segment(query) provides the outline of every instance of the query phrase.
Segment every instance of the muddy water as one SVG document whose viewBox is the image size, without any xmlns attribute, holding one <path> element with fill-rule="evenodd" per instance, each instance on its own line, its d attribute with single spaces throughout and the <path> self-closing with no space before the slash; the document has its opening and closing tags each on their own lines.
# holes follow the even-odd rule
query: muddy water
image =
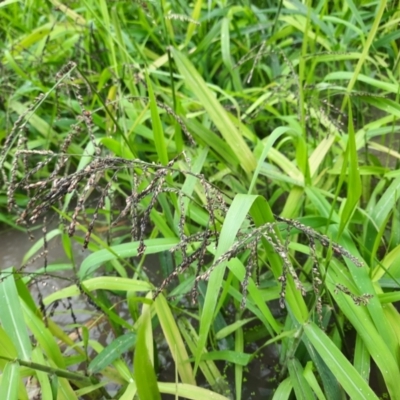
<svg viewBox="0 0 400 400">
<path fill-rule="evenodd" d="M 13 267 L 18 271 L 24 264 L 23 273 L 34 272 L 44 267 L 44 257 L 38 257 L 43 250 L 41 247 L 30 259 L 34 262 L 25 262 L 26 256 L 34 245 L 42 236 L 41 230 L 37 230 L 33 232 L 35 240 L 30 240 L 29 236 L 24 232 L 11 229 L 4 229 L 0 231 L 0 269 L 2 270 Z M 48 245 L 47 268 L 50 273 L 36 284 L 30 286 L 30 292 L 36 301 L 40 293 L 42 297 L 46 297 L 58 289 L 69 286 L 73 283 L 75 275 L 70 260 L 66 257 L 59 234 L 49 241 Z M 65 325 L 71 322 L 71 318 L 70 313 L 63 309 L 62 305 L 56 310 L 53 318 L 55 322 Z M 75 246 L 74 253 L 78 265 L 89 253 L 88 251 L 83 251 L 81 247 Z M 86 303 L 77 298 L 74 301 L 74 308 L 81 310 L 87 309 Z M 78 323 L 82 322 L 88 318 L 80 313 L 76 313 Z M 50 272 L 56 266 L 62 270 L 56 272 Z M 54 223 L 52 227 L 48 229 L 49 233 L 56 227 Z"/>
</svg>

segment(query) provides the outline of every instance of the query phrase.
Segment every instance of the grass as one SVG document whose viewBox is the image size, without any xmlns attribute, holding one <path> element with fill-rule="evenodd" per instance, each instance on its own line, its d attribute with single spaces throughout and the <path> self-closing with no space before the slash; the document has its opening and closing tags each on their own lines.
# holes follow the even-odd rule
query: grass
<svg viewBox="0 0 400 400">
<path fill-rule="evenodd" d="M 399 344 L 399 211 L 398 86 L 399 64 L 397 8 L 386 2 L 356 4 L 352 2 L 234 2 L 82 1 L 65 4 L 55 0 L 30 3 L 11 1 L 0 4 L 1 31 L 0 158 L 0 221 L 40 236 L 19 266 L 2 271 L 0 291 L 5 306 L 0 308 L 0 398 L 18 399 L 33 397 L 27 388 L 31 382 L 43 398 L 81 398 L 158 399 L 171 397 L 192 399 L 309 398 L 327 399 L 400 398 L 397 388 L 400 373 Z M 69 263 L 62 265 L 48 263 L 49 244 L 59 237 Z M 154 253 L 160 260 L 160 283 L 154 282 L 145 266 Z M 43 296 L 41 285 L 49 279 L 67 279 L 68 285 Z M 74 305 L 78 298 L 84 299 L 93 317 L 83 324 Z M 56 311 L 70 314 L 71 326 L 62 326 L 53 321 Z M 81 263 L 76 261 L 76 242 L 91 252 Z M 105 322 L 110 335 L 105 343 L 93 332 Z M 174 378 L 163 379 L 164 357 L 170 358 Z M 43 260 L 43 267 L 32 273 L 26 269 L 33 258 Z M 266 363 L 273 353 L 273 371 L 265 378 Z M 63 277 L 64 268 L 74 271 L 75 280 Z M 55 229 L 48 220 L 60 218 Z M 256 388 L 255 378 L 264 382 Z"/>
</svg>

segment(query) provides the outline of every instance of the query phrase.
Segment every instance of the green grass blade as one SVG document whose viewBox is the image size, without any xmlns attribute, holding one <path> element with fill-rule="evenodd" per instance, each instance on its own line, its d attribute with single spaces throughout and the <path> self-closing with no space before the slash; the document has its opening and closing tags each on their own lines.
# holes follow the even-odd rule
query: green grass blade
<svg viewBox="0 0 400 400">
<path fill-rule="evenodd" d="M 304 374 L 303 372 L 304 378 L 305 378 L 319 400 L 326 400 L 326 398 L 313 372 L 312 368 L 313 362 L 309 361 L 304 369 Z"/>
<path fill-rule="evenodd" d="M 196 365 L 195 370 L 198 367 L 203 349 L 205 346 L 210 328 L 213 320 L 226 266 L 226 262 L 223 262 L 211 274 L 209 279 L 202 312 L 200 320 L 199 336 L 198 347 L 195 355 Z M 257 196 L 245 195 L 237 195 L 234 199 L 229 209 L 224 222 L 219 239 L 218 247 L 214 259 L 216 260 L 230 248 L 234 243 L 236 235 L 244 221 Z"/>
<path fill-rule="evenodd" d="M 19 398 L 18 393 L 18 389 L 21 384 L 20 373 L 20 365 L 16 362 L 8 362 L 5 367 L 2 376 L 0 387 L 0 398 L 6 400 L 18 400 Z"/>
<path fill-rule="evenodd" d="M 285 127 L 278 127 L 269 135 L 267 141 L 266 141 L 261 155 L 257 163 L 257 166 L 253 174 L 252 180 L 249 187 L 248 194 L 252 193 L 262 166 L 270 150 L 276 141 L 283 135 L 289 131 L 293 128 Z"/>
<path fill-rule="evenodd" d="M 191 365 L 189 361 L 189 356 L 187 352 L 178 327 L 176 324 L 174 317 L 168 304 L 164 296 L 161 294 L 155 299 L 155 309 L 157 313 L 164 336 L 169 346 L 172 357 L 174 360 L 180 377 L 183 383 L 194 385 L 196 385 L 195 379 Z"/>
<path fill-rule="evenodd" d="M 213 351 L 206 353 L 202 355 L 202 360 L 223 360 L 241 367 L 247 366 L 252 359 L 252 355 L 243 352 L 238 350 L 233 351 L 231 350 L 221 350 L 217 351 Z M 237 389 L 237 385 L 236 382 L 237 378 L 235 376 L 235 385 Z"/>
<path fill-rule="evenodd" d="M 130 400 L 134 399 L 137 392 L 137 387 L 135 382 L 130 382 L 132 383 L 129 383 L 125 391 L 119 399 L 120 400 Z"/>
<path fill-rule="evenodd" d="M 42 400 L 51 400 L 53 399 L 51 387 L 48 374 L 47 373 L 42 371 L 36 370 L 35 373 L 40 385 Z M 32 361 L 38 364 L 45 365 L 45 362 L 43 354 L 40 349 L 40 348 L 37 347 L 33 349 L 32 354 Z"/>
<path fill-rule="evenodd" d="M 205 360 L 201 361 L 199 367 L 203 374 L 206 380 L 213 390 L 222 393 L 229 390 L 229 386 L 221 373 L 215 363 L 211 360 Z M 186 344 L 190 350 L 193 355 L 197 349 L 198 340 L 198 336 L 193 327 L 188 320 L 182 317 L 178 321 L 178 325 Z M 206 348 L 203 348 L 202 354 L 207 354 Z"/>
<path fill-rule="evenodd" d="M 146 80 L 148 89 L 152 124 L 154 138 L 154 142 L 158 156 L 160 162 L 165 165 L 168 163 L 168 156 L 162 124 L 159 114 L 155 97 L 152 83 L 146 70 Z"/>
<path fill-rule="evenodd" d="M 18 358 L 25 361 L 29 361 L 31 356 L 32 349 L 27 330 L 27 327 L 23 317 L 20 301 L 14 280 L 14 275 L 6 272 L 10 270 L 4 270 L 6 278 L 2 278 L 2 282 L 0 284 L 0 297 L 1 301 L 0 314 L 0 321 L 4 329 L 8 336 L 12 341 L 18 353 Z"/>
<path fill-rule="evenodd" d="M 217 332 L 215 336 L 217 340 L 223 339 L 224 338 L 231 334 L 244 325 L 254 320 L 256 318 L 249 318 L 243 319 L 241 318 L 235 322 L 223 328 L 219 331 Z"/>
<path fill-rule="evenodd" d="M 303 368 L 298 359 L 292 358 L 288 363 L 289 376 L 290 376 L 293 386 L 294 391 L 296 395 L 296 399 L 301 400 L 308 400 L 315 399 L 313 392 L 304 376 Z"/>
<path fill-rule="evenodd" d="M 291 393 L 293 389 L 292 380 L 291 382 L 290 376 L 283 381 L 279 384 L 278 388 L 275 391 L 272 400 L 288 400 Z"/>
<path fill-rule="evenodd" d="M 301 323 L 307 321 L 309 312 L 301 294 L 295 287 L 293 280 L 289 277 L 287 283 L 286 300 L 290 307 L 291 311 L 297 320 Z M 250 213 L 257 227 L 264 224 L 276 222 L 268 202 L 264 197 L 259 196 L 251 208 Z M 282 262 L 279 256 L 269 243 L 265 240 L 263 240 L 263 245 L 266 251 L 268 259 L 275 277 L 278 280 L 282 273 Z M 277 333 L 281 330 L 278 330 Z M 251 286 L 249 288 L 250 291 Z"/>
<path fill-rule="evenodd" d="M 114 246 L 112 246 L 108 249 L 99 250 L 89 256 L 82 262 L 79 273 L 79 277 L 82 279 L 96 269 L 102 264 L 108 261 L 120 258 L 122 259 L 136 256 L 137 255 L 140 242 L 138 241 Z M 175 238 L 162 238 L 158 239 L 144 240 L 145 248 L 144 254 L 154 254 L 168 250 L 177 244 L 179 240 Z"/>
<path fill-rule="evenodd" d="M 37 342 L 46 355 L 58 368 L 65 369 L 65 360 L 57 343 L 55 339 L 51 334 L 48 328 L 46 328 L 45 324 L 41 318 L 39 318 L 22 300 L 21 305 L 21 316 L 24 316 L 26 324 L 29 328 Z"/>
<path fill-rule="evenodd" d="M 327 400 L 342 400 L 344 395 L 343 390 L 337 380 L 320 355 L 315 349 L 310 342 L 307 337 L 303 335 L 303 342 L 307 349 L 309 356 L 310 356 L 322 383 L 325 395 Z"/>
<path fill-rule="evenodd" d="M 374 17 L 374 21 L 372 26 L 369 31 L 367 39 L 362 51 L 361 57 L 360 57 L 353 73 L 353 75 L 347 87 L 347 91 L 349 94 L 352 90 L 357 80 L 358 76 L 361 71 L 362 67 L 365 63 L 368 56 L 368 53 L 373 41 L 376 37 L 380 22 L 383 15 L 385 11 L 387 2 L 386 0 L 381 0 L 383 1 L 378 2 L 376 15 Z M 342 106 L 342 110 L 344 110 L 348 100 L 348 96 L 345 96 Z"/>
<path fill-rule="evenodd" d="M 87 280 L 82 282 L 86 290 L 90 292 L 98 289 L 122 291 L 144 291 L 144 292 L 152 290 L 153 286 L 148 282 L 125 278 L 111 277 L 99 277 Z M 48 305 L 58 300 L 68 297 L 79 296 L 81 292 L 77 285 L 71 285 L 71 286 L 61 289 L 51 294 L 43 299 L 44 304 Z"/>
<path fill-rule="evenodd" d="M 350 220 L 351 217 L 355 210 L 362 193 L 362 188 L 360 176 L 355 137 L 353 122 L 351 101 L 348 108 L 349 109 L 348 130 L 348 141 L 346 153 L 349 163 L 348 174 L 347 197 L 345 205 L 340 218 L 339 237 Z"/>
<path fill-rule="evenodd" d="M 7 357 L 9 359 L 14 359 L 18 358 L 17 352 L 15 347 L 6 332 L 0 324 L 0 353 L 3 357 Z"/>
<path fill-rule="evenodd" d="M 364 226 L 364 245 L 366 249 L 372 249 L 375 243 L 375 239 L 377 235 L 377 229 L 376 227 L 380 228 L 388 218 L 388 214 L 390 213 L 400 197 L 400 176 L 392 181 L 380 198 L 378 202 L 370 214 L 370 217 L 373 222 L 367 220 Z"/>
<path fill-rule="evenodd" d="M 264 318 L 262 320 L 266 325 L 266 327 L 270 334 L 273 335 L 281 332 L 282 328 L 280 324 L 277 322 L 268 306 L 265 301 L 263 296 L 260 290 L 257 286 L 252 278 L 250 276 L 247 289 L 249 296 L 254 302 Z M 235 258 L 228 262 L 228 267 L 239 281 L 242 282 L 245 276 L 245 267 L 239 259 Z"/>
<path fill-rule="evenodd" d="M 368 382 L 370 374 L 370 355 L 367 347 L 362 339 L 361 335 L 357 335 L 354 353 L 354 366 L 362 377 Z"/>
<path fill-rule="evenodd" d="M 203 1 L 204 0 L 197 0 L 195 4 L 194 3 L 193 11 L 191 17 L 192 20 L 189 24 L 186 35 L 185 42 L 185 46 L 188 44 L 194 33 L 197 26 L 196 22 L 200 19 L 202 9 Z"/>
<path fill-rule="evenodd" d="M 373 296 L 368 302 L 367 307 L 369 313 L 379 334 L 393 354 L 396 352 L 396 339 L 393 332 L 390 328 L 383 312 L 382 306 L 378 300 L 377 296 Z M 344 282 L 345 286 L 356 284 L 355 293 L 362 294 L 375 294 L 375 289 L 369 276 L 369 270 L 365 267 L 359 268 L 350 261 L 345 258 L 345 262 L 354 280 L 349 282 Z M 330 212 L 330 205 L 326 198 L 318 191 L 313 188 L 306 188 L 306 192 L 308 196 L 323 217 L 328 217 Z M 346 229 L 341 237 L 339 244 L 353 255 L 361 259 L 357 248 Z M 337 237 L 337 226 L 331 225 L 328 231 L 328 236 L 333 238 Z M 332 221 L 337 221 L 337 214 L 332 214 Z M 330 274 L 331 268 L 328 269 Z"/>
<path fill-rule="evenodd" d="M 99 372 L 111 364 L 118 359 L 131 348 L 135 346 L 136 340 L 136 334 L 131 332 L 118 337 L 99 353 L 90 363 L 88 369 L 89 373 L 95 374 Z"/>
<path fill-rule="evenodd" d="M 178 398 L 182 398 L 192 400 L 229 400 L 229 398 L 216 393 L 204 388 L 182 383 L 170 383 L 158 382 L 158 387 L 161 393 L 167 394 L 174 395 Z M 149 400 L 154 398 L 148 398 Z"/>
<path fill-rule="evenodd" d="M 160 392 L 157 385 L 157 381 L 155 371 L 149 355 L 149 350 L 147 346 L 146 333 L 150 317 L 150 310 L 146 309 L 142 315 L 138 331 L 137 343 L 134 356 L 134 374 L 138 392 L 140 399 L 144 399 L 161 400 Z"/>
<path fill-rule="evenodd" d="M 218 129 L 228 144 L 235 153 L 238 158 L 243 169 L 247 172 L 253 171 L 256 166 L 256 160 L 239 131 L 227 114 L 225 110 L 218 101 L 207 86 L 203 79 L 188 59 L 176 49 L 172 49 L 172 53 L 179 70 L 183 76 L 186 83 L 199 100 Z"/>
<path fill-rule="evenodd" d="M 378 400 L 378 398 L 369 386 L 356 370 L 332 341 L 324 332 L 313 323 L 304 324 L 304 330 L 307 337 L 335 376 L 348 394 L 353 399 L 374 399 Z"/>
<path fill-rule="evenodd" d="M 241 400 L 242 389 L 243 381 L 243 365 L 235 361 L 235 382 L 236 400 Z M 235 354 L 244 354 L 244 339 L 243 328 L 239 327 L 235 333 Z M 251 360 L 249 358 L 248 362 Z"/>
<path fill-rule="evenodd" d="M 398 341 L 384 313 L 379 308 L 373 307 L 370 303 L 367 307 L 356 305 L 350 297 L 339 291 L 335 294 L 337 284 L 343 285 L 358 296 L 364 293 L 358 293 L 356 287 L 352 281 L 347 271 L 343 270 L 340 264 L 333 260 L 328 271 L 328 275 L 327 284 L 330 291 L 339 307 L 349 320 L 357 332 L 361 337 L 371 356 L 380 370 L 392 399 L 400 399 L 400 394 L 397 389 L 398 385 L 398 378 L 400 375 L 400 371 L 396 356 L 393 350 L 398 347 Z M 377 302 L 377 298 L 370 299 L 369 303 Z"/>
<path fill-rule="evenodd" d="M 200 143 L 202 141 L 214 151 L 218 158 L 228 166 L 237 166 L 239 163 L 237 156 L 229 145 L 217 134 L 208 129 L 202 124 L 198 121 L 194 119 L 186 119 L 185 121 L 188 127 L 193 134 L 201 139 Z"/>
</svg>

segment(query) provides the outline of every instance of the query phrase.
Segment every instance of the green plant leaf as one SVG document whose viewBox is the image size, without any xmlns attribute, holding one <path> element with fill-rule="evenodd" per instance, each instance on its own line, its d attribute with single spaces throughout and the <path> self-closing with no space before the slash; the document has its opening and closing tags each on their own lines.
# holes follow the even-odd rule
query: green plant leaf
<svg viewBox="0 0 400 400">
<path fill-rule="evenodd" d="M 348 394 L 353 399 L 378 399 L 378 398 L 369 386 L 347 359 L 346 359 L 342 353 L 325 333 L 313 323 L 308 323 L 304 325 L 305 333 L 312 344 Z"/>
<path fill-rule="evenodd" d="M 291 381 L 290 377 L 288 377 L 280 383 L 278 387 L 275 391 L 272 400 L 285 400 L 289 399 L 289 397 L 293 389 L 292 381 Z"/>
<path fill-rule="evenodd" d="M 1 381 L 0 386 L 0 398 L 10 400 L 18 400 L 19 398 L 18 394 L 19 388 L 21 384 L 20 371 L 20 365 L 16 362 L 8 362 L 5 367 L 3 372 Z"/>
<path fill-rule="evenodd" d="M 158 382 L 158 387 L 161 393 L 169 394 L 191 400 L 229 400 L 229 398 L 222 395 L 200 387 L 182 383 L 170 383 Z"/>
<path fill-rule="evenodd" d="M 90 363 L 88 369 L 89 373 L 95 374 L 99 372 L 119 358 L 131 348 L 135 346 L 136 340 L 136 334 L 131 332 L 118 337 L 103 349 Z"/>
<path fill-rule="evenodd" d="M 141 322 L 138 329 L 137 342 L 134 357 L 134 375 L 137 389 L 140 399 L 148 399 L 161 400 L 161 397 L 157 382 L 156 376 L 153 365 L 150 359 L 146 338 L 147 323 L 150 318 L 149 309 L 146 309 L 141 317 Z"/>
<path fill-rule="evenodd" d="M 365 221 L 364 228 L 364 245 L 366 249 L 373 249 L 377 235 L 377 227 L 379 228 L 383 226 L 388 217 L 388 215 L 392 210 L 396 203 L 400 197 L 400 177 L 398 177 L 392 181 L 390 185 L 386 188 L 384 192 L 370 214 L 370 219 Z"/>
<path fill-rule="evenodd" d="M 94 272 L 102 263 L 119 258 L 123 259 L 136 256 L 141 242 L 137 241 L 109 247 L 110 250 L 106 249 L 97 251 L 86 258 L 82 263 L 79 272 L 79 277 L 82 279 L 89 274 Z M 162 238 L 158 239 L 149 239 L 144 241 L 145 249 L 144 254 L 154 254 L 168 250 L 177 244 L 179 240 L 175 238 Z"/>
<path fill-rule="evenodd" d="M 222 360 L 242 366 L 247 366 L 252 359 L 252 355 L 241 352 L 228 350 L 223 350 L 219 351 L 214 351 L 206 353 L 202 355 L 201 360 Z"/>
<path fill-rule="evenodd" d="M 19 298 L 14 280 L 14 275 L 9 273 L 14 270 L 4 270 L 3 273 L 5 276 L 0 283 L 0 299 L 2 299 L 2 304 L 0 308 L 0 321 L 6 333 L 13 343 L 18 353 L 18 358 L 26 361 L 30 360 L 32 349 L 27 330 L 26 324 L 24 320 Z"/>
<path fill-rule="evenodd" d="M 277 127 L 269 136 L 265 143 L 262 153 L 258 159 L 257 166 L 253 174 L 252 180 L 249 187 L 248 194 L 252 193 L 263 164 L 270 150 L 276 141 L 283 135 L 293 129 L 288 127 Z"/>
<path fill-rule="evenodd" d="M 29 328 L 36 340 L 40 345 L 42 349 L 46 355 L 57 367 L 61 369 L 65 369 L 65 360 L 61 353 L 61 351 L 57 344 L 56 340 L 54 338 L 51 334 L 49 330 L 45 325 L 41 317 L 40 319 L 22 300 L 21 305 L 21 316 L 25 316 L 24 317 L 26 324 Z"/>
<path fill-rule="evenodd" d="M 238 328 L 242 327 L 246 324 L 254 320 L 256 318 L 249 318 L 245 319 L 241 319 L 221 329 L 221 330 L 216 333 L 215 338 L 218 340 L 222 339 L 235 332 Z"/>
<path fill-rule="evenodd" d="M 313 372 L 312 367 L 312 363 L 311 361 L 307 362 L 307 363 L 303 373 L 304 377 L 307 381 L 310 386 L 319 400 L 326 400 L 326 398 Z"/>
<path fill-rule="evenodd" d="M 351 101 L 348 108 L 349 110 L 348 131 L 349 133 L 346 153 L 349 163 L 348 184 L 347 197 L 344 208 L 341 214 L 339 232 L 339 236 L 341 234 L 349 222 L 351 217 L 354 212 L 362 193 L 361 181 L 359 171 L 359 165 L 357 155 L 353 122 Z"/>
<path fill-rule="evenodd" d="M 257 196 L 237 195 L 233 201 L 229 209 L 224 222 L 219 239 L 218 247 L 215 256 L 214 260 L 216 260 L 223 254 L 233 245 L 236 235 L 244 221 L 253 203 Z M 219 265 L 210 275 L 207 287 L 207 291 L 205 297 L 203 309 L 201 314 L 199 334 L 198 347 L 195 357 L 196 363 L 196 370 L 200 360 L 202 350 L 205 345 L 214 315 L 223 278 L 226 266 L 226 262 Z"/>
<path fill-rule="evenodd" d="M 224 377 L 220 372 L 218 368 L 215 363 L 211 360 L 204 360 L 206 361 L 201 361 L 199 366 L 207 381 L 214 391 L 221 393 L 229 390 L 229 386 Z M 189 348 L 192 354 L 196 354 L 198 343 L 198 336 L 195 331 L 193 327 L 190 323 L 186 318 L 182 317 L 183 318 L 178 319 L 178 325 L 186 344 Z M 207 352 L 206 348 L 203 348 L 202 354 L 206 354 Z"/>
<path fill-rule="evenodd" d="M 182 381 L 184 383 L 196 385 L 195 379 L 191 365 L 189 361 L 189 357 L 176 322 L 169 306 L 165 298 L 162 294 L 159 294 L 154 303 L 155 309 L 157 313 L 159 321 L 172 356 L 175 362 L 177 370 Z"/>
<path fill-rule="evenodd" d="M 300 363 L 296 358 L 292 358 L 292 359 L 288 361 L 288 365 L 289 375 L 291 379 L 293 386 L 294 391 L 296 395 L 296 399 L 302 399 L 304 400 L 315 399 L 313 392 L 304 376 L 304 372 L 302 367 Z"/>
<path fill-rule="evenodd" d="M 153 287 L 150 283 L 143 281 L 125 278 L 113 277 L 98 277 L 90 279 L 81 282 L 89 292 L 99 289 L 121 291 L 149 291 L 153 289 Z M 71 286 L 61 289 L 51 294 L 43 299 L 44 304 L 48 305 L 58 300 L 68 297 L 79 296 L 81 292 L 77 285 L 71 285 Z"/>
<path fill-rule="evenodd" d="M 53 400 L 53 396 L 48 374 L 45 372 L 36 369 L 35 373 L 40 385 L 41 394 L 42 396 L 42 400 Z M 32 350 L 32 361 L 38 364 L 45 365 L 45 360 L 40 348 L 37 347 Z"/>
<path fill-rule="evenodd" d="M 149 98 L 151 114 L 153 131 L 154 138 L 154 142 L 159 159 L 162 164 L 166 165 L 168 163 L 168 159 L 167 146 L 166 148 L 164 133 L 155 97 L 152 83 L 146 70 L 146 78 L 147 86 L 149 94 Z"/>
<path fill-rule="evenodd" d="M 246 172 L 251 172 L 256 166 L 256 161 L 254 156 L 251 152 L 239 131 L 227 115 L 227 113 L 209 89 L 203 79 L 189 60 L 181 53 L 177 49 L 172 49 L 172 53 L 179 70 L 188 86 L 197 97 L 209 115 L 211 119 L 218 129 L 239 160 L 242 167 Z"/>
</svg>

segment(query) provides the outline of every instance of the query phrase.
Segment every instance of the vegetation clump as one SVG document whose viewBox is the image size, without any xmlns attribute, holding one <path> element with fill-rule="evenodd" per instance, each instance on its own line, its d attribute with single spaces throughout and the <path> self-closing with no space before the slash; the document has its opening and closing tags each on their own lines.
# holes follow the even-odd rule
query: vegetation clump
<svg viewBox="0 0 400 400">
<path fill-rule="evenodd" d="M 398 12 L 384 2 L 357 6 L 351 3 L 315 7 L 294 2 L 264 4 L 256 1 L 230 5 L 225 2 L 78 2 L 67 4 L 37 1 L 26 14 L 27 5 L 9 2 L 0 8 L 9 25 L 1 27 L 2 83 L 5 89 L 0 102 L 0 132 L 1 220 L 10 227 L 26 229 L 33 241 L 39 227 L 40 237 L 19 266 L 1 270 L 0 296 L 6 303 L 0 310 L 0 398 L 73 398 L 168 399 L 168 395 L 191 399 L 304 398 L 322 399 L 400 397 L 397 390 L 400 362 L 398 355 L 400 318 L 397 308 L 399 280 L 398 190 L 399 184 L 397 143 L 398 49 L 394 27 Z M 48 258 L 52 242 L 63 248 L 66 262 L 56 264 Z M 57 323 L 58 313 L 69 314 L 70 325 Z M 41 259 L 44 267 L 33 271 L 29 263 Z M 96 334 L 96 328 L 111 333 L 105 338 Z M 84 300 L 86 310 L 77 309 L 78 299 Z M 88 252 L 85 257 L 76 251 L 77 245 Z"/>
</svg>

